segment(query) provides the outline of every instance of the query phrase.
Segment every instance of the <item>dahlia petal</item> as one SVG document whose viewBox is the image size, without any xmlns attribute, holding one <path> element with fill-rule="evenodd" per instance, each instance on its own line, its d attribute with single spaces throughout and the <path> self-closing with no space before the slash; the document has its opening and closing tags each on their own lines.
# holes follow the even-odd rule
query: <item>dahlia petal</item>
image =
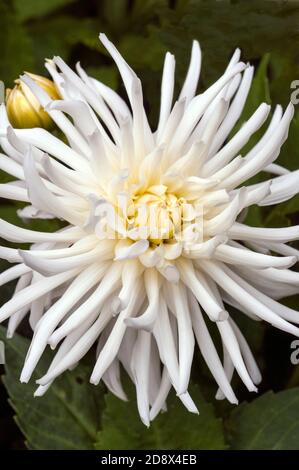
<svg viewBox="0 0 299 470">
<path fill-rule="evenodd" d="M 144 295 L 139 285 L 137 285 L 134 292 L 132 294 L 129 305 L 120 313 L 110 334 L 105 345 L 99 355 L 92 373 L 90 380 L 91 383 L 97 385 L 101 379 L 102 376 L 115 358 L 117 354 L 123 337 L 127 327 L 124 320 L 133 314 L 137 306 L 143 304 Z"/>
<path fill-rule="evenodd" d="M 69 311 L 83 296 L 87 292 L 91 289 L 101 275 L 102 266 L 99 267 L 98 264 L 93 264 L 85 270 L 74 269 L 65 273 L 55 275 L 37 282 L 27 289 L 33 288 L 38 285 L 43 286 L 46 281 L 49 285 L 55 282 L 55 287 L 70 279 L 75 278 L 62 296 L 47 311 L 43 316 L 37 326 L 34 335 L 20 378 L 21 382 L 28 382 L 43 352 L 47 345 L 48 340 L 51 334 L 59 323 Z M 51 290 L 42 290 L 40 287 L 38 297 L 29 300 L 32 301 Z"/>
<path fill-rule="evenodd" d="M 179 394 L 179 398 L 187 409 L 190 412 L 194 414 L 199 414 L 199 412 L 196 406 L 196 405 L 188 392 L 185 393 L 180 395 Z"/>
<path fill-rule="evenodd" d="M 136 258 L 144 253 L 147 249 L 149 245 L 149 244 L 148 240 L 140 240 L 130 244 L 125 244 L 121 242 L 119 242 L 115 250 L 115 260 L 123 260 L 127 259 L 127 260 Z"/>
<path fill-rule="evenodd" d="M 62 358 L 54 364 L 42 378 L 37 381 L 38 384 L 45 387 L 57 377 L 76 363 L 86 354 L 95 342 L 103 329 L 112 316 L 111 312 L 107 307 L 100 316 L 93 314 L 81 324 L 84 325 L 84 330 L 81 334 L 80 338 L 76 337 L 76 342 L 72 342 L 71 347 L 67 350 Z M 77 330 L 75 330 L 70 336 L 76 334 Z M 96 316 L 99 316 L 95 322 Z M 69 336 L 64 340 L 66 342 Z"/>
<path fill-rule="evenodd" d="M 273 179 L 270 190 L 270 194 L 262 200 L 259 204 L 260 206 L 264 206 L 276 204 L 289 200 L 291 198 L 299 192 L 298 185 L 299 187 L 299 170 L 283 175 Z"/>
<path fill-rule="evenodd" d="M 44 276 L 50 276 L 54 274 L 61 273 L 77 267 L 82 267 L 82 268 L 96 260 L 101 263 L 111 258 L 114 244 L 112 241 L 107 241 L 86 253 L 79 254 L 58 259 L 53 259 L 45 258 L 43 259 L 34 252 L 28 252 L 20 250 L 20 254 L 26 265 Z"/>
<path fill-rule="evenodd" d="M 227 206 L 224 210 L 210 220 L 204 221 L 204 233 L 206 233 L 210 236 L 214 236 L 224 232 L 224 233 L 231 228 L 235 221 L 237 216 L 238 215 L 243 204 L 243 199 L 246 192 L 246 188 L 241 188 L 245 190 L 241 192 L 241 190 L 234 196 L 232 200 Z"/>
<path fill-rule="evenodd" d="M 132 81 L 136 76 L 136 75 L 131 68 L 125 61 L 111 41 L 110 42 L 105 34 L 101 33 L 99 36 L 100 40 L 112 57 L 116 64 L 118 68 L 125 86 L 129 98 L 131 97 L 132 85 Z"/>
<path fill-rule="evenodd" d="M 238 283 L 234 280 L 232 271 L 222 265 L 210 262 L 212 261 L 202 260 L 202 268 L 227 292 L 241 304 L 264 320 L 276 326 L 282 330 L 293 334 L 298 337 L 299 333 L 299 329 L 290 324 L 282 318 L 275 314 L 264 304 L 252 295 Z"/>
<path fill-rule="evenodd" d="M 299 226 L 295 226 L 282 228 L 264 228 L 247 226 L 236 222 L 228 229 L 228 234 L 229 238 L 240 240 L 260 240 L 265 242 L 270 241 L 282 243 L 291 241 L 299 239 Z"/>
<path fill-rule="evenodd" d="M 204 113 L 202 117 L 196 126 L 187 142 L 188 146 L 193 142 L 202 141 L 205 145 L 204 157 L 200 157 L 207 161 L 209 153 L 209 149 L 216 131 L 223 120 L 227 112 L 229 105 L 228 100 L 221 96 L 226 93 L 224 92 L 227 86 L 222 89 L 222 90 L 216 97 L 209 106 Z"/>
<path fill-rule="evenodd" d="M 251 379 L 249 375 L 243 360 L 238 342 L 229 321 L 225 321 L 219 322 L 217 324 L 223 342 L 240 377 L 248 389 L 250 391 L 257 392 L 257 389 Z"/>
<path fill-rule="evenodd" d="M 17 264 L 17 265 L 10 268 L 4 271 L 0 274 L 0 286 L 1 286 L 24 275 L 31 271 L 31 269 L 23 264 Z"/>
<path fill-rule="evenodd" d="M 201 117 L 208 106 L 223 87 L 228 83 L 231 78 L 246 68 L 245 64 L 241 63 L 241 62 L 228 71 L 204 93 L 193 98 L 189 104 L 185 112 L 184 118 L 178 126 L 171 143 L 170 148 L 170 154 L 173 151 L 178 151 L 188 138 L 192 130 Z"/>
<path fill-rule="evenodd" d="M 234 374 L 235 368 L 228 351 L 223 342 L 222 346 L 223 350 L 223 369 L 224 369 L 227 380 L 230 384 Z M 220 387 L 217 391 L 215 396 L 216 400 L 222 400 L 225 398 L 225 394 L 223 392 L 221 388 Z"/>
<path fill-rule="evenodd" d="M 129 318 L 125 320 L 126 324 L 131 327 L 136 328 L 141 328 L 148 331 L 152 330 L 159 312 L 159 292 L 160 284 L 157 271 L 152 268 L 145 270 L 144 277 L 144 282 L 148 300 L 149 305 L 145 311 L 140 316 L 133 318 Z"/>
<path fill-rule="evenodd" d="M 7 332 L 7 338 L 12 338 L 17 328 L 25 316 L 28 312 L 30 308 L 30 305 L 27 305 L 10 316 L 8 323 Z M 20 277 L 16 285 L 14 293 L 15 294 L 23 289 L 29 285 L 32 279 L 32 272 L 28 272 Z"/>
<path fill-rule="evenodd" d="M 139 262 L 134 260 L 130 260 L 124 265 L 122 272 L 122 287 L 117 297 L 114 300 L 113 298 L 112 307 L 114 314 L 117 314 L 128 306 L 130 299 L 132 291 L 134 288 L 137 279 L 141 276 L 143 269 Z"/>
<path fill-rule="evenodd" d="M 190 310 L 192 317 L 192 324 L 199 348 L 204 359 L 218 385 L 225 395 L 228 400 L 232 403 L 237 404 L 238 402 L 224 371 L 216 349 L 205 323 L 198 304 L 194 296 L 189 294 Z"/>
<path fill-rule="evenodd" d="M 58 217 L 64 218 L 75 225 L 83 225 L 85 217 L 76 213 L 70 208 L 66 207 L 57 196 L 54 196 L 46 187 L 39 175 L 37 170 L 31 153 L 30 152 L 26 154 L 24 161 L 24 172 L 30 200 L 34 206 L 46 212 L 53 213 Z"/>
<path fill-rule="evenodd" d="M 116 396 L 122 400 L 124 401 L 128 401 L 127 395 L 126 394 L 122 386 L 120 376 L 120 364 L 118 359 L 115 359 L 104 374 L 102 379 L 105 384 L 110 391 Z"/>
<path fill-rule="evenodd" d="M 226 243 L 228 239 L 225 235 L 216 235 L 215 237 L 211 238 L 204 242 L 196 244 L 187 244 L 184 248 L 184 256 L 187 258 L 197 259 L 202 257 L 207 258 L 211 257 L 215 251 L 218 245 L 221 245 L 222 243 Z"/>
<path fill-rule="evenodd" d="M 47 302 L 47 295 L 45 295 L 36 300 L 32 302 L 30 307 L 29 324 L 33 332 L 35 328 L 42 316 Z M 34 275 L 32 279 L 32 283 L 33 285 L 35 281 L 35 277 L 38 281 L 38 279 L 37 275 Z"/>
<path fill-rule="evenodd" d="M 70 271 L 58 274 L 53 276 L 49 278 L 43 279 L 36 283 L 31 285 L 20 291 L 10 300 L 3 305 L 0 309 L 0 321 L 4 321 L 6 319 L 15 312 L 34 301 L 41 296 L 52 290 L 62 284 L 71 279 L 78 274 L 78 268 Z"/>
<path fill-rule="evenodd" d="M 172 283 L 169 287 L 171 294 L 177 299 L 174 305 L 175 309 L 174 313 L 175 313 L 177 319 L 178 327 L 179 351 L 178 350 L 179 358 L 179 388 L 178 395 L 184 394 L 187 390 L 190 378 L 192 362 L 193 358 L 195 341 L 192 329 L 192 324 L 190 319 L 187 298 L 185 288 L 180 284 L 174 287 Z"/>
<path fill-rule="evenodd" d="M 186 105 L 188 105 L 190 101 L 194 96 L 196 92 L 197 87 L 200 74 L 201 64 L 201 53 L 200 46 L 198 41 L 194 40 L 192 45 L 192 49 L 190 62 L 186 77 L 181 91 L 178 99 L 186 98 Z"/>
<path fill-rule="evenodd" d="M 265 167 L 264 171 L 280 176 L 290 173 L 290 170 L 287 169 L 277 164 L 273 163 Z"/>
<path fill-rule="evenodd" d="M 131 103 L 133 115 L 133 133 L 135 148 L 135 155 L 140 159 L 146 155 L 146 153 L 153 150 L 154 143 L 145 112 L 144 113 L 142 88 L 140 79 L 136 77 L 132 78 Z"/>
<path fill-rule="evenodd" d="M 72 178 L 71 170 L 67 170 L 67 169 L 57 162 L 53 161 L 48 155 L 44 155 L 42 161 L 43 166 L 47 174 L 49 179 L 57 186 L 64 189 L 66 191 L 70 192 L 74 199 L 74 195 L 81 197 L 86 197 L 86 195 L 90 194 L 91 190 L 90 185 L 87 189 L 82 181 L 78 182 L 78 181 L 75 182 Z"/>
<path fill-rule="evenodd" d="M 160 312 L 154 327 L 153 333 L 155 337 L 160 355 L 161 361 L 165 366 L 167 370 L 172 384 L 176 391 L 180 390 L 179 389 L 179 367 L 175 342 L 170 322 L 169 315 L 166 304 L 162 296 L 161 298 L 160 307 Z"/>
<path fill-rule="evenodd" d="M 229 109 L 214 137 L 209 154 L 211 155 L 215 155 L 223 144 L 240 117 L 246 101 L 250 88 L 253 77 L 254 69 L 253 67 L 248 67 L 244 72 L 241 83 L 235 97 L 230 105 Z"/>
<path fill-rule="evenodd" d="M 44 109 L 65 135 L 68 144 L 41 128 L 13 129 L 9 121 L 5 104 L 0 105 L 0 144 L 5 155 L 0 153 L 0 169 L 16 179 L 0 186 L 0 196 L 29 203 L 16 214 L 23 219 L 58 218 L 69 225 L 54 233 L 35 232 L 0 220 L 0 237 L 12 242 L 33 244 L 26 251 L 0 246 L 0 257 L 17 264 L 0 274 L 0 285 L 18 278 L 13 298 L 0 308 L 0 321 L 9 318 L 7 334 L 10 338 L 26 315 L 34 333 L 21 376 L 21 381 L 27 382 L 48 344 L 53 349 L 62 342 L 47 372 L 39 381 L 35 396 L 43 395 L 59 375 L 68 369 L 72 370 L 91 347 L 96 346 L 96 361 L 90 380 L 95 385 L 102 379 L 109 390 L 121 399 L 127 400 L 120 378 L 121 364 L 135 386 L 140 417 L 147 427 L 161 410 L 167 410 L 166 400 L 172 386 L 189 412 L 199 413 L 187 390 L 193 358 L 195 337 L 203 357 L 218 385 L 216 399 L 226 398 L 232 403 L 238 402 L 230 384 L 235 370 L 249 390 L 254 391 L 261 378 L 259 369 L 244 336 L 226 310 L 226 306 L 234 307 L 254 321 L 265 321 L 298 337 L 299 313 L 280 303 L 279 299 L 299 292 L 299 273 L 287 269 L 298 260 L 299 250 L 286 244 L 299 238 L 299 226 L 268 229 L 244 225 L 247 208 L 255 204 L 264 206 L 286 201 L 298 193 L 298 171 L 291 172 L 274 162 L 287 136 L 294 109 L 290 104 L 284 112 L 277 106 L 264 134 L 244 157 L 237 155 L 268 118 L 270 107 L 263 102 L 235 134 L 231 134 L 242 113 L 253 77 L 253 68 L 240 62 L 240 49 L 235 51 L 223 75 L 207 90 L 195 97 L 201 65 L 200 45 L 194 40 L 188 71 L 178 100 L 173 104 L 175 61 L 171 54 L 166 53 L 161 88 L 160 115 L 156 133 L 152 133 L 144 107 L 141 81 L 106 36 L 101 34 L 100 39 L 116 62 L 129 98 L 130 108 L 118 94 L 102 83 L 88 76 L 79 63 L 74 71 L 58 57 L 45 63 L 54 84 L 31 74 L 23 75 L 19 86 L 24 88 L 24 99 L 30 103 L 37 114 Z M 223 360 L 222 365 L 200 309 L 217 325 L 222 340 Z M 260 171 L 271 173 L 270 179 L 261 183 L 239 187 Z M 61 99 L 55 100 L 38 83 L 56 87 Z"/>
<path fill-rule="evenodd" d="M 231 68 L 237 63 L 240 61 L 241 52 L 240 48 L 236 48 L 233 53 L 231 58 L 227 66 L 227 70 Z"/>
<path fill-rule="evenodd" d="M 207 314 L 212 321 L 222 321 L 227 318 L 227 312 L 220 306 L 216 300 L 207 289 L 205 285 L 204 279 L 201 273 L 197 272 L 196 275 L 192 263 L 186 261 L 181 259 L 177 262 L 179 268 L 182 280 L 186 286 L 190 289 L 193 294 Z"/>
<path fill-rule="evenodd" d="M 169 53 L 166 53 L 164 63 L 162 79 L 161 88 L 161 97 L 160 112 L 157 131 L 157 138 L 158 140 L 165 127 L 165 125 L 170 115 L 173 97 L 174 85 L 175 59 L 173 55 Z"/>
<path fill-rule="evenodd" d="M 86 323 L 83 322 L 74 332 L 65 339 L 59 348 L 52 361 L 47 372 L 47 374 L 51 373 L 60 362 L 66 355 L 72 347 L 82 336 L 86 329 Z M 48 381 L 46 385 L 39 385 L 34 394 L 35 397 L 39 397 L 44 395 L 50 387 L 53 381 Z"/>
<path fill-rule="evenodd" d="M 194 142 L 191 146 L 187 153 L 173 163 L 168 169 L 166 175 L 176 175 L 182 174 L 187 176 L 193 174 L 198 175 L 203 164 L 206 156 L 206 149 L 207 147 L 202 140 L 198 142 Z"/>
<path fill-rule="evenodd" d="M 35 128 L 33 129 L 15 129 L 16 135 L 25 142 L 38 148 L 52 155 L 65 164 L 74 169 L 85 172 L 90 173 L 90 172 L 86 159 L 79 154 L 53 135 L 49 133 L 43 129 L 39 128 Z"/>
<path fill-rule="evenodd" d="M 16 249 L 0 246 L 0 258 L 8 261 L 12 263 L 21 263 L 22 261 L 22 259 L 19 254 L 19 251 Z"/>
<path fill-rule="evenodd" d="M 168 261 L 163 261 L 165 262 L 161 262 L 156 266 L 158 270 L 167 281 L 171 283 L 175 283 L 175 284 L 179 281 L 180 277 L 180 274 L 176 266 Z"/>
<path fill-rule="evenodd" d="M 119 359 L 124 368 L 124 369 L 132 381 L 134 383 L 134 379 L 133 374 L 131 368 L 131 360 L 133 348 L 137 337 L 137 332 L 136 330 L 128 327 L 123 338 L 123 340 L 119 349 L 118 356 Z M 159 363 L 159 368 L 160 366 L 160 361 Z"/>
<path fill-rule="evenodd" d="M 73 86 L 79 91 L 86 100 L 89 105 L 93 108 L 102 120 L 107 127 L 113 138 L 115 142 L 119 142 L 119 129 L 113 115 L 108 107 L 105 103 L 103 99 L 93 90 L 84 83 L 60 57 L 54 57 L 54 61 L 55 63 L 65 75 Z M 108 135 L 104 129 L 99 123 L 100 130 L 107 139 Z"/>
<path fill-rule="evenodd" d="M 150 373 L 149 382 L 149 401 L 151 408 L 154 403 L 159 392 L 161 381 L 161 365 L 160 361 L 159 352 L 153 335 L 151 335 L 151 349 L 150 366 L 149 375 Z M 165 402 L 162 409 L 166 411 L 167 407 Z"/>
<path fill-rule="evenodd" d="M 264 246 L 263 242 L 259 242 L 257 246 L 261 249 L 265 249 L 266 247 L 270 250 L 283 255 L 288 256 L 296 256 L 298 261 L 299 255 L 299 250 L 296 249 L 283 243 L 273 243 L 267 242 Z"/>
<path fill-rule="evenodd" d="M 261 318 L 258 317 L 250 312 L 247 308 L 243 306 L 232 297 L 226 292 L 222 290 L 221 291 L 223 302 L 230 306 L 231 306 L 245 314 L 247 317 L 254 321 L 262 321 Z"/>
<path fill-rule="evenodd" d="M 240 74 L 235 75 L 219 94 L 214 101 L 216 101 L 218 97 L 222 97 L 225 101 L 229 102 L 235 94 L 239 87 L 241 82 L 242 76 L 241 72 Z M 245 69 L 244 74 L 245 72 L 248 69 Z"/>
<path fill-rule="evenodd" d="M 159 168 L 162 157 L 163 156 L 164 146 L 158 146 L 155 150 L 146 156 L 143 160 L 140 165 L 139 171 L 140 181 L 144 180 L 143 187 L 147 188 L 156 184 L 159 172 Z"/>
<path fill-rule="evenodd" d="M 275 280 L 267 271 L 270 268 L 262 270 L 256 270 L 252 268 L 248 267 L 246 271 L 240 266 L 235 266 L 234 270 L 239 273 L 240 273 L 244 280 L 249 280 L 251 285 L 256 287 L 263 293 L 273 299 L 279 299 L 283 297 L 287 297 L 298 293 L 298 286 L 291 284 Z"/>
<path fill-rule="evenodd" d="M 262 378 L 261 374 L 253 355 L 244 336 L 234 321 L 230 317 L 229 322 L 235 334 L 240 347 L 241 352 L 246 366 L 250 376 L 254 384 L 258 384 L 261 382 Z"/>
<path fill-rule="evenodd" d="M 76 128 L 82 132 L 84 136 L 88 136 L 98 129 L 98 126 L 90 111 L 89 107 L 84 101 L 76 100 L 55 100 L 50 103 L 47 107 L 47 111 L 56 110 L 64 112 L 70 115 L 74 122 Z M 90 152 L 90 148 L 88 147 L 87 142 L 83 140 L 86 151 L 84 151 L 84 155 L 89 156 Z"/>
<path fill-rule="evenodd" d="M 66 117 L 60 110 L 64 110 L 58 106 L 55 106 L 55 100 L 54 102 L 46 92 L 39 86 L 27 75 L 21 76 L 21 81 L 26 84 L 41 104 L 43 108 L 57 125 L 64 133 L 68 139 L 70 143 L 75 145 L 75 146 L 83 155 L 88 154 L 90 150 L 87 145 L 82 136 L 70 121 Z"/>
<path fill-rule="evenodd" d="M 94 86 L 99 93 L 106 102 L 112 111 L 118 121 L 119 125 L 122 118 L 131 118 L 131 112 L 128 107 L 125 101 L 113 90 L 101 82 L 97 80 L 92 78 L 92 82 Z"/>
<path fill-rule="evenodd" d="M 100 284 L 90 296 L 74 311 L 71 314 L 60 327 L 55 330 L 51 335 L 49 339 L 49 343 L 53 349 L 59 342 L 59 341 L 80 326 L 81 323 L 87 320 L 89 316 L 91 316 L 95 313 L 100 311 L 110 295 L 119 288 L 121 273 L 120 265 L 111 265 L 102 279 Z M 112 310 L 109 309 L 106 317 L 102 314 L 102 321 L 108 321 L 112 315 Z M 104 264 L 102 273 L 103 275 L 107 268 Z"/>
<path fill-rule="evenodd" d="M 28 193 L 26 188 L 19 187 L 12 183 L 6 183 L 4 184 L 0 184 L 0 198 L 10 199 L 13 200 L 26 202 L 30 202 L 30 200 L 28 196 Z"/>
<path fill-rule="evenodd" d="M 212 177 L 220 181 L 228 177 L 240 168 L 241 164 L 242 166 L 243 159 L 241 155 L 240 155 L 236 157 L 230 162 L 222 168 L 214 173 Z"/>
<path fill-rule="evenodd" d="M 166 399 L 170 391 L 171 387 L 171 383 L 168 372 L 166 367 L 163 367 L 162 377 L 159 390 L 155 400 L 151 408 L 150 413 L 150 419 L 152 422 L 162 409 L 164 407 Z"/>
<path fill-rule="evenodd" d="M 0 169 L 5 172 L 11 175 L 20 180 L 24 179 L 24 173 L 22 168 L 21 165 L 16 162 L 10 158 L 3 154 L 0 154 Z"/>
<path fill-rule="evenodd" d="M 234 136 L 221 150 L 208 161 L 204 168 L 204 173 L 206 176 L 210 175 L 214 173 L 220 169 L 225 165 L 231 161 L 240 150 L 249 140 L 252 135 L 260 128 L 267 118 L 270 111 L 270 106 L 264 103 L 262 103 L 255 112 Z"/>
<path fill-rule="evenodd" d="M 136 389 L 138 410 L 142 421 L 148 428 L 150 423 L 149 406 L 149 382 L 150 366 L 151 334 L 143 330 L 138 330 L 137 336 L 132 355 L 131 368 L 133 373 Z"/>
<path fill-rule="evenodd" d="M 250 265 L 257 268 L 280 267 L 289 267 L 296 263 L 297 259 L 293 256 L 283 257 L 278 257 L 266 255 L 248 250 L 241 249 L 231 246 L 222 244 L 216 248 L 215 253 L 215 257 L 221 261 L 230 264 L 235 264 Z"/>
<path fill-rule="evenodd" d="M 249 160 L 255 157 L 255 156 L 264 146 L 266 142 L 270 139 L 280 123 L 283 115 L 283 110 L 281 106 L 277 105 L 275 109 L 269 125 L 266 131 L 261 138 L 254 146 L 246 155 L 246 159 Z"/>
<path fill-rule="evenodd" d="M 243 205 L 244 208 L 248 207 L 255 204 L 258 204 L 266 198 L 268 197 L 271 192 L 272 180 L 265 182 L 256 185 L 246 186 L 246 191 L 244 196 Z"/>
<path fill-rule="evenodd" d="M 294 113 L 294 109 L 291 103 L 286 110 L 281 120 L 278 130 L 274 134 L 272 138 L 266 142 L 264 146 L 252 159 L 248 160 L 244 157 L 244 164 L 232 175 L 225 180 L 221 182 L 220 187 L 223 186 L 228 189 L 236 187 L 256 174 L 266 166 L 274 161 L 277 157 L 280 151 L 280 149 L 285 140 L 286 140 L 289 126 Z"/>
<path fill-rule="evenodd" d="M 70 247 L 68 242 L 65 246 L 66 247 L 54 248 L 48 246 L 43 246 L 40 244 L 34 246 L 34 255 L 38 256 L 42 258 L 51 259 L 58 259 L 81 254 L 89 251 L 95 248 L 98 243 L 97 238 L 93 235 L 86 235 L 79 240 L 72 242 Z M 61 242 L 59 245 L 62 246 Z"/>
<path fill-rule="evenodd" d="M 54 62 L 50 59 L 46 59 L 45 62 L 45 67 L 49 73 L 53 80 L 61 96 L 66 99 L 68 98 L 65 87 L 65 80 L 62 74 L 58 72 Z"/>
<path fill-rule="evenodd" d="M 123 168 L 134 168 L 135 151 L 134 146 L 132 127 L 131 121 L 127 118 L 122 120 L 120 124 L 121 146 L 121 164 Z"/>
</svg>

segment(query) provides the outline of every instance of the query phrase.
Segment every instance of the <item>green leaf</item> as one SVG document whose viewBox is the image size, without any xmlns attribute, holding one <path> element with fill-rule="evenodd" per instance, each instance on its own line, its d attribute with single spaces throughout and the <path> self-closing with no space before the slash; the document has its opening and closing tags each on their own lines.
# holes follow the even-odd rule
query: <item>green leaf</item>
<svg viewBox="0 0 299 470">
<path fill-rule="evenodd" d="M 5 172 L 1 170 L 0 171 L 0 183 L 2 184 L 10 182 L 15 180 L 15 177 L 12 176 Z"/>
<path fill-rule="evenodd" d="M 230 435 L 229 441 L 233 449 L 250 450 L 284 450 L 299 449 L 299 422 L 298 418 L 299 402 L 299 389 L 296 388 L 278 393 L 269 392 L 258 398 L 250 403 L 244 403 L 234 409 L 227 423 Z"/>
<path fill-rule="evenodd" d="M 252 205 L 254 206 L 250 206 L 246 215 L 245 222 L 245 224 L 250 226 L 257 227 L 261 227 L 264 225 L 263 221 L 264 221 L 263 217 L 262 208 L 256 205 Z"/>
<path fill-rule="evenodd" d="M 124 20 L 126 13 L 128 9 L 128 0 L 121 0 L 123 1 L 115 0 L 107 0 L 101 3 L 101 7 L 103 14 L 103 16 L 107 22 L 107 23 L 112 31 L 117 33 L 121 30 L 126 26 Z"/>
<path fill-rule="evenodd" d="M 119 43 L 119 48 L 121 53 L 126 59 L 131 66 L 137 69 L 142 68 L 147 69 L 149 68 L 154 71 L 159 71 L 159 75 L 160 75 L 163 64 L 165 54 L 167 51 L 166 47 L 161 44 L 160 40 L 153 34 L 146 38 L 136 34 L 126 34 Z"/>
<path fill-rule="evenodd" d="M 13 0 L 16 10 L 20 20 L 25 21 L 30 18 L 34 18 L 42 16 L 49 14 L 60 8 L 72 3 L 76 0 L 37 0 L 39 1 L 33 0 Z"/>
<path fill-rule="evenodd" d="M 5 342 L 6 365 L 3 380 L 5 386 L 9 394 L 10 402 L 16 413 L 16 421 L 26 438 L 28 447 L 32 449 L 50 450 L 55 449 L 93 449 L 93 445 L 96 439 L 96 434 L 100 426 L 100 414 L 103 403 L 103 393 L 101 388 L 89 384 L 90 368 L 81 364 L 72 372 L 67 372 L 53 384 L 44 397 L 34 399 L 33 394 L 36 387 L 34 383 L 45 371 L 50 359 L 51 354 L 45 354 L 41 361 L 33 378 L 29 384 L 21 384 L 19 378 L 21 370 L 29 345 L 29 340 L 18 335 L 11 340 L 7 340 L 5 336 L 5 329 L 0 326 L 0 339 Z"/>
<path fill-rule="evenodd" d="M 294 78 L 297 78 L 298 74 L 297 64 L 286 54 L 282 54 L 274 50 L 271 53 L 270 69 L 271 81 L 270 88 L 271 86 L 271 93 L 272 101 L 286 106 L 290 100 L 290 95 L 295 90 L 290 88 L 290 84 L 293 82 Z"/>
<path fill-rule="evenodd" d="M 91 44 L 99 50 L 100 42 L 98 38 L 99 28 L 100 27 L 98 21 L 92 18 L 77 18 L 73 16 L 65 14 L 51 17 L 37 21 L 30 25 L 29 31 L 35 45 L 34 52 L 36 67 L 36 71 L 45 75 L 44 62 L 44 58 L 51 58 L 55 55 L 59 55 L 68 61 L 73 47 L 75 47 L 79 44 L 84 44 L 91 48 Z M 75 61 L 82 59 L 82 65 L 85 66 L 85 57 L 76 57 Z"/>
<path fill-rule="evenodd" d="M 299 195 L 296 195 L 291 199 L 274 207 L 269 215 L 266 220 L 266 225 L 271 225 L 276 219 L 294 214 L 299 211 Z"/>
<path fill-rule="evenodd" d="M 226 449 L 221 420 L 216 418 L 212 405 L 205 402 L 197 386 L 192 386 L 189 391 L 199 409 L 200 415 L 195 415 L 188 412 L 173 393 L 168 404 L 168 411 L 157 417 L 148 429 L 141 422 L 137 412 L 135 395 L 130 388 L 129 402 L 122 402 L 110 393 L 105 396 L 106 406 L 102 419 L 102 429 L 98 434 L 96 448 L 100 450 L 109 449 L 119 449 L 123 450 L 130 449 Z"/>
</svg>

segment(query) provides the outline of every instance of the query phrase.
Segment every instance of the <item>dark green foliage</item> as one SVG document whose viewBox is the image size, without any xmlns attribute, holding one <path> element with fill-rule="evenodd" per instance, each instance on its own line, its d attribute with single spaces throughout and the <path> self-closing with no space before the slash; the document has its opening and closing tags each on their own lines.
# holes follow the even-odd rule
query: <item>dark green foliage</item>
<svg viewBox="0 0 299 470">
<path fill-rule="evenodd" d="M 81 364 L 72 372 L 66 373 L 54 383 L 45 396 L 41 398 L 33 398 L 35 387 L 34 381 L 43 374 L 49 362 L 50 354 L 44 355 L 29 385 L 19 383 L 19 376 L 30 341 L 18 335 L 12 340 L 6 340 L 4 327 L 0 327 L 0 339 L 4 340 L 6 345 L 6 362 L 4 382 L 10 397 L 10 402 L 16 414 L 16 420 L 26 439 L 28 447 L 32 449 L 119 449 L 143 448 L 164 449 L 174 448 L 179 449 L 224 449 L 225 445 L 221 419 L 215 417 L 212 405 L 205 403 L 197 387 L 191 387 L 190 392 L 200 411 L 200 416 L 188 413 L 174 395 L 170 401 L 168 412 L 159 417 L 148 430 L 142 423 L 137 413 L 135 395 L 129 386 L 130 403 L 126 403 L 107 393 L 104 399 L 102 388 L 89 385 L 90 367 Z"/>
<path fill-rule="evenodd" d="M 102 430 L 98 433 L 96 445 L 96 449 L 171 449 L 226 449 L 221 420 L 216 418 L 212 405 L 205 402 L 197 386 L 190 386 L 190 393 L 199 410 L 199 415 L 189 413 L 173 394 L 169 400 L 168 411 L 159 416 L 148 429 L 143 425 L 137 413 L 136 400 L 133 391 L 129 394 L 130 402 L 123 402 L 111 394 L 105 396 L 106 406 L 102 416 Z"/>
<path fill-rule="evenodd" d="M 91 369 L 81 364 L 71 373 L 67 373 L 57 381 L 43 397 L 34 398 L 33 393 L 37 387 L 35 381 L 45 372 L 51 356 L 49 353 L 44 355 L 32 379 L 30 384 L 20 384 L 19 377 L 29 345 L 28 340 L 18 335 L 12 340 L 5 340 L 5 329 L 0 327 L 0 339 L 5 341 L 6 346 L 5 350 L 7 365 L 3 381 L 9 394 L 11 404 L 16 414 L 16 420 L 26 439 L 28 447 L 32 449 L 92 449 L 101 422 L 101 410 L 103 406 L 103 392 L 101 388 L 90 385 L 88 379 Z"/>
</svg>

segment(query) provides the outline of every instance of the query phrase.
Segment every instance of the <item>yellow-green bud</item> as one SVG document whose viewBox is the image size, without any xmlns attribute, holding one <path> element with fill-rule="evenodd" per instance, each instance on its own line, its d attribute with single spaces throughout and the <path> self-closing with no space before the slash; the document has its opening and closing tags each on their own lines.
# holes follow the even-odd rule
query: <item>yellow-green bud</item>
<svg viewBox="0 0 299 470">
<path fill-rule="evenodd" d="M 41 127 L 49 129 L 53 126 L 53 122 L 50 116 L 46 113 L 33 94 L 27 85 L 18 79 L 14 81 L 16 84 L 14 88 L 6 90 L 6 107 L 9 119 L 14 128 L 26 128 Z M 31 73 L 27 73 L 37 84 L 47 92 L 52 99 L 60 99 L 59 93 L 53 81 L 41 76 Z"/>
</svg>

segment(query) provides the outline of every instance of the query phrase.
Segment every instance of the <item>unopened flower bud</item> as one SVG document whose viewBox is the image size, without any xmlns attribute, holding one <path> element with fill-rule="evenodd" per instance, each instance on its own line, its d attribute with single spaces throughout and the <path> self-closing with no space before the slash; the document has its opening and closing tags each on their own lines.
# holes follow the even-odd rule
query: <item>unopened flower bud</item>
<svg viewBox="0 0 299 470">
<path fill-rule="evenodd" d="M 14 128 L 28 128 L 41 127 L 49 129 L 53 126 L 53 122 L 50 116 L 44 110 L 34 95 L 26 84 L 18 79 L 14 81 L 16 84 L 14 88 L 6 90 L 6 107 L 9 119 Z M 54 83 L 50 80 L 44 77 L 31 73 L 27 73 L 39 86 L 45 90 L 52 99 L 59 99 L 60 97 L 59 93 Z"/>
</svg>

